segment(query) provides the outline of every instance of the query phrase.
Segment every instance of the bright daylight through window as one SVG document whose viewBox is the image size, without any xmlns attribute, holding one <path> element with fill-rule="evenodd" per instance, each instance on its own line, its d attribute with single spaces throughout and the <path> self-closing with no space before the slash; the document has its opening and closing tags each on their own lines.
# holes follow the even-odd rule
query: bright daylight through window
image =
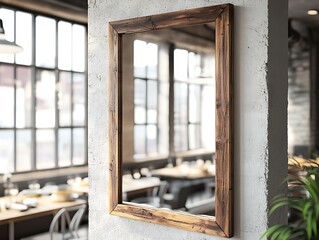
<svg viewBox="0 0 319 240">
<path fill-rule="evenodd" d="M 174 83 L 174 88 L 173 121 L 169 121 L 168 125 L 174 125 L 174 152 L 183 152 L 200 149 L 212 151 L 215 151 L 215 120 L 214 111 L 215 107 L 212 100 L 215 98 L 214 74 L 215 75 L 214 69 L 215 59 L 213 54 L 205 53 L 197 53 L 184 49 L 174 48 L 172 54 L 174 65 L 173 69 Z M 159 44 L 139 40 L 134 40 L 134 47 L 134 149 L 135 157 L 143 157 L 160 155 L 160 132 L 162 129 L 159 123 L 160 111 L 159 106 L 160 86 L 159 73 L 163 67 L 159 64 Z"/>
<path fill-rule="evenodd" d="M 16 54 L 0 54 L 0 107 L 4 114 L 0 114 L 0 172 L 22 172 L 87 164 L 87 121 L 86 117 L 87 109 L 87 93 L 86 34 L 87 30 L 85 26 L 77 23 L 51 17 L 4 8 L 0 8 L 0 14 L 6 30 L 6 38 L 10 41 L 14 41 L 24 48 L 22 53 Z"/>
</svg>

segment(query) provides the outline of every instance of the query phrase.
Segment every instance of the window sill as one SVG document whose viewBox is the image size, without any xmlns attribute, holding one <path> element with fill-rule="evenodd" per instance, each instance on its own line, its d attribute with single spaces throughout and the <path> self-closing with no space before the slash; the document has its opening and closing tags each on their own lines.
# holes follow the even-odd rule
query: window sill
<svg viewBox="0 0 319 240">
<path fill-rule="evenodd" d="M 195 150 L 191 150 L 189 151 L 177 152 L 175 153 L 175 157 L 182 157 L 180 158 L 187 157 L 195 157 L 199 155 L 206 155 L 213 154 L 211 155 L 215 154 L 215 152 L 209 151 L 205 149 L 199 149 Z"/>
<path fill-rule="evenodd" d="M 13 173 L 12 176 L 12 182 L 17 182 L 28 181 L 31 179 L 51 178 L 54 177 L 69 175 L 85 173 L 89 172 L 88 171 L 88 166 L 86 165 L 78 166 L 63 168 L 56 169 L 52 169 L 37 171 L 21 173 Z M 0 181 L 0 185 L 3 181 L 1 176 Z"/>
</svg>

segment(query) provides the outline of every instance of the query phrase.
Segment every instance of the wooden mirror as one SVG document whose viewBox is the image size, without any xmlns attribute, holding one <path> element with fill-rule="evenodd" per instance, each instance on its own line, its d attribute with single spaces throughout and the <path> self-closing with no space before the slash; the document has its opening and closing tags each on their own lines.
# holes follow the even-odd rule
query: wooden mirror
<svg viewBox="0 0 319 240">
<path fill-rule="evenodd" d="M 222 5 L 193 9 L 112 22 L 109 23 L 109 125 L 109 212 L 114 215 L 225 237 L 233 237 L 233 135 L 232 44 L 233 4 Z M 132 200 L 128 193 L 127 178 L 134 179 L 130 183 L 141 184 L 136 179 L 144 175 L 148 177 L 159 177 L 160 183 L 153 182 L 141 192 L 141 188 L 133 186 L 135 196 L 153 195 L 155 191 L 160 192 L 163 185 L 167 186 L 167 179 L 160 171 L 174 172 L 178 168 L 183 175 L 170 177 L 177 180 L 170 185 L 184 186 L 183 180 L 196 184 L 196 188 L 204 186 L 214 190 L 208 200 L 215 199 L 207 205 L 213 209 L 213 217 L 198 211 L 190 211 L 186 208 L 174 208 L 170 205 L 154 205 Z M 197 101 L 194 94 L 207 88 L 214 91 L 206 91 L 206 100 L 211 96 L 211 110 L 213 118 L 207 118 L 205 124 L 193 117 L 201 112 L 196 107 Z M 182 111 L 182 103 L 174 99 L 182 96 L 183 86 L 188 97 L 185 101 L 188 107 L 185 114 L 185 133 L 188 137 L 184 138 L 180 127 L 175 124 Z M 211 133 L 213 145 L 210 150 L 202 147 L 204 141 L 199 132 L 206 132 L 205 137 Z M 180 162 L 190 153 L 195 154 L 197 161 L 184 161 L 187 168 Z M 190 177 L 189 165 L 197 167 L 193 173 L 199 178 Z M 147 96 L 142 106 L 137 106 L 141 94 Z M 126 166 L 140 166 L 144 171 L 133 171 Z M 156 164 L 162 162 L 166 159 L 165 168 L 157 169 Z M 208 155 L 212 157 L 209 159 L 198 158 Z M 144 144 L 148 137 L 153 141 Z M 160 112 L 154 110 L 154 103 L 156 109 L 161 108 Z M 202 35 L 193 41 L 195 35 Z M 189 110 L 192 104 L 195 110 Z M 203 102 L 203 94 L 199 97 Z M 206 101 L 206 109 L 210 103 Z M 153 52 L 152 58 L 147 57 Z M 214 169 L 209 167 L 214 163 Z M 182 80 L 184 75 L 187 80 Z"/>
</svg>

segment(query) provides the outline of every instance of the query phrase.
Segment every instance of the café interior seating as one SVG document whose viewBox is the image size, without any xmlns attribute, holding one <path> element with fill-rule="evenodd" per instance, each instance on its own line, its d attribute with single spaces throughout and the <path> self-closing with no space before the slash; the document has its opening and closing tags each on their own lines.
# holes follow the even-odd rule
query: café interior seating
<svg viewBox="0 0 319 240">
<path fill-rule="evenodd" d="M 70 239 L 77 240 L 82 239 L 86 239 L 87 233 L 83 233 L 84 231 L 80 231 L 79 229 L 82 218 L 86 210 L 86 204 L 76 206 L 67 208 L 63 208 L 58 211 L 54 216 L 49 229 L 49 233 L 40 234 L 26 238 L 20 240 L 41 240 L 48 239 L 52 240 L 63 239 L 61 240 Z"/>
<path fill-rule="evenodd" d="M 169 183 L 166 181 L 161 181 L 161 183 L 159 187 L 153 189 L 151 196 L 141 197 L 133 199 L 131 202 L 136 203 L 140 203 L 150 205 L 155 207 L 164 208 L 171 208 L 169 205 L 164 203 L 164 196 L 167 192 L 169 187 Z"/>
</svg>

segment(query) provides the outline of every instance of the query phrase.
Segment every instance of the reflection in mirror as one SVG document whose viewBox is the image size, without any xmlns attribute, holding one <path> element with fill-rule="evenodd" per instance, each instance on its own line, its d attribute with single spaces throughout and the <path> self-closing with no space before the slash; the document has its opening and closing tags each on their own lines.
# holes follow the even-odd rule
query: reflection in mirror
<svg viewBox="0 0 319 240">
<path fill-rule="evenodd" d="M 215 148 L 215 23 L 205 24 L 181 28 L 160 30 L 143 33 L 128 34 L 123 36 L 123 82 L 122 129 L 123 133 L 122 146 L 123 201 L 176 211 L 180 211 L 198 215 L 215 215 L 215 166 L 214 162 Z"/>
</svg>

